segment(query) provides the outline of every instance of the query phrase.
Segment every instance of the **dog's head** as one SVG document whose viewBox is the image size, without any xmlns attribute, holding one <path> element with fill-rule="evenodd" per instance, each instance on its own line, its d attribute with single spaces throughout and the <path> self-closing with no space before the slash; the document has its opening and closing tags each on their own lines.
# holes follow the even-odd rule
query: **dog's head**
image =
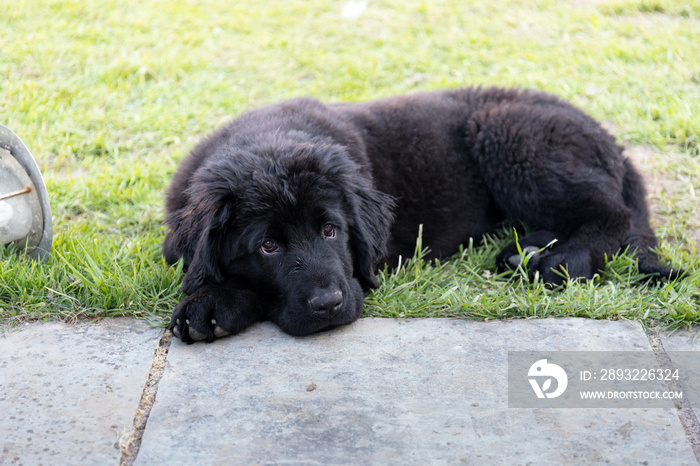
<svg viewBox="0 0 700 466">
<path fill-rule="evenodd" d="M 168 215 L 167 222 L 171 229 L 164 244 L 185 259 L 186 270 L 182 288 L 189 294 L 206 284 L 219 283 L 232 275 L 243 281 L 263 299 L 266 316 L 289 334 L 304 335 L 353 321 L 361 315 L 364 289 L 378 286 L 375 270 L 377 262 L 384 256 L 392 218 L 393 199 L 375 189 L 342 147 L 326 143 L 302 143 L 296 141 L 279 143 L 254 153 L 242 151 L 209 160 L 194 175 L 186 194 L 188 201 L 184 207 Z"/>
</svg>

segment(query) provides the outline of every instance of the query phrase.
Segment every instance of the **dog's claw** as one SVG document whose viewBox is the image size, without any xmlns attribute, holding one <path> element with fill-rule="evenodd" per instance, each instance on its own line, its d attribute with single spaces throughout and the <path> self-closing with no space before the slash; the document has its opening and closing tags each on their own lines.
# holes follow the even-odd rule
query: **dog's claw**
<svg viewBox="0 0 700 466">
<path fill-rule="evenodd" d="M 197 341 L 205 340 L 206 339 L 206 335 L 198 331 L 191 328 L 189 330 L 189 335 L 192 340 Z"/>
<path fill-rule="evenodd" d="M 507 260 L 508 264 L 514 268 L 516 268 L 522 264 L 522 262 L 520 254 L 515 254 L 510 256 Z M 540 249 L 535 246 L 528 246 L 523 249 L 523 254 L 528 255 L 532 253 L 536 254 Z"/>
<path fill-rule="evenodd" d="M 508 263 L 511 267 L 516 268 L 522 263 L 520 254 L 514 254 L 516 255 L 511 255 L 507 260 Z"/>
<path fill-rule="evenodd" d="M 216 326 L 214 330 L 214 334 L 217 338 L 224 337 L 230 334 L 231 333 L 218 326 Z"/>
<path fill-rule="evenodd" d="M 177 337 L 180 337 L 181 335 L 179 328 L 176 326 L 175 325 L 172 329 L 173 334 Z M 179 323 L 179 319 L 177 322 Z"/>
</svg>

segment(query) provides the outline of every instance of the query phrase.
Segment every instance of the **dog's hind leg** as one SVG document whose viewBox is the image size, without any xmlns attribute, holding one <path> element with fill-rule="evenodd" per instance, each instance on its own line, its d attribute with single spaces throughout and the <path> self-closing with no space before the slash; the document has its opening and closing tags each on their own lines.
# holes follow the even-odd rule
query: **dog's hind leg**
<svg viewBox="0 0 700 466">
<path fill-rule="evenodd" d="M 521 245 L 542 248 L 557 238 L 556 244 L 530 258 L 528 269 L 530 276 L 537 274 L 547 283 L 560 284 L 568 278 L 590 278 L 605 265 L 605 259 L 619 250 L 630 231 L 632 209 L 626 205 L 622 195 L 624 171 L 621 147 L 591 118 L 564 102 L 555 103 L 511 102 L 486 108 L 472 117 L 467 135 L 477 167 L 496 204 L 510 221 L 525 223 L 536 232 Z M 500 265 L 515 261 L 513 244 L 500 255 Z"/>
<path fill-rule="evenodd" d="M 605 268 L 605 259 L 618 251 L 625 233 L 628 229 L 629 219 L 629 213 L 621 211 L 617 213 L 610 212 L 606 213 L 602 212 L 599 218 L 585 222 L 567 238 L 558 241 L 551 248 L 534 255 L 528 263 L 528 274 L 531 279 L 538 273 L 543 281 L 550 284 L 558 285 L 564 282 L 569 278 L 576 279 L 587 279 Z"/>
<path fill-rule="evenodd" d="M 646 191 L 641 177 L 629 160 L 625 158 L 624 165 L 626 170 L 623 182 L 623 198 L 625 203 L 632 211 L 631 226 L 628 236 L 624 241 L 623 248 L 629 246 L 629 250 L 638 261 L 638 268 L 641 273 L 648 273 L 663 278 L 674 279 L 684 274 L 684 270 L 671 268 L 660 265 L 657 255 L 654 250 L 656 246 L 656 238 L 649 222 L 648 208 L 646 202 Z"/>
<path fill-rule="evenodd" d="M 626 234 L 629 230 L 630 212 L 624 205 L 600 202 L 595 207 L 590 199 L 586 208 L 582 208 L 576 219 L 569 217 L 566 228 L 574 229 L 565 233 L 546 230 L 539 230 L 519 240 L 520 249 L 526 254 L 531 253 L 527 266 L 528 274 L 531 280 L 538 274 L 542 281 L 555 285 L 563 284 L 568 278 L 577 279 L 588 279 L 605 267 L 605 259 L 618 251 Z M 520 256 L 515 244 L 511 244 L 502 251 L 497 260 L 500 270 L 517 267 L 520 263 Z M 562 220 L 566 219 L 563 211 L 559 216 Z"/>
</svg>

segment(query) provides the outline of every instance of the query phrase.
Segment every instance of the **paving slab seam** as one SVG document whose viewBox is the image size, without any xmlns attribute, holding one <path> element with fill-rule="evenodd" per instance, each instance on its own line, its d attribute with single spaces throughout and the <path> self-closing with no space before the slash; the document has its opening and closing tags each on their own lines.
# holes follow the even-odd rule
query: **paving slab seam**
<svg viewBox="0 0 700 466">
<path fill-rule="evenodd" d="M 685 397 L 681 399 L 675 399 L 674 402 L 678 409 L 677 413 L 680 421 L 685 431 L 686 437 L 691 445 L 694 455 L 700 464 L 700 423 L 690 403 L 690 400 Z M 675 370 L 675 366 L 666 352 L 657 331 L 646 327 L 645 332 L 649 340 L 650 345 L 660 367 L 663 369 Z M 681 381 L 668 379 L 667 384 L 669 391 L 680 391 L 687 393 Z"/>
<path fill-rule="evenodd" d="M 144 386 L 138 407 L 135 414 L 131 431 L 122 436 L 119 441 L 119 446 L 122 453 L 120 461 L 120 466 L 129 466 L 133 465 L 137 457 L 141 444 L 142 439 L 157 393 L 159 384 L 164 372 L 168 353 L 171 345 L 173 334 L 166 330 L 160 340 L 156 350 L 147 381 Z"/>
</svg>

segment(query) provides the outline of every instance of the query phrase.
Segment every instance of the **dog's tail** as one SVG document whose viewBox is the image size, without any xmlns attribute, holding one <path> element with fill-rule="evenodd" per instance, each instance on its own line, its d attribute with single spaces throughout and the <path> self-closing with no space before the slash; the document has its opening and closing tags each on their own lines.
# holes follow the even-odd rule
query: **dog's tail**
<svg viewBox="0 0 700 466">
<path fill-rule="evenodd" d="M 666 278 L 672 280 L 684 275 L 685 270 L 666 267 L 661 265 L 657 255 L 654 250 L 656 246 L 656 238 L 649 222 L 649 214 L 646 199 L 646 192 L 643 180 L 628 158 L 624 158 L 623 162 L 625 167 L 625 173 L 623 181 L 623 196 L 626 206 L 631 209 L 632 213 L 630 233 L 623 245 L 623 250 L 626 246 L 638 261 L 638 268 L 641 273 L 650 274 L 660 278 Z"/>
</svg>

